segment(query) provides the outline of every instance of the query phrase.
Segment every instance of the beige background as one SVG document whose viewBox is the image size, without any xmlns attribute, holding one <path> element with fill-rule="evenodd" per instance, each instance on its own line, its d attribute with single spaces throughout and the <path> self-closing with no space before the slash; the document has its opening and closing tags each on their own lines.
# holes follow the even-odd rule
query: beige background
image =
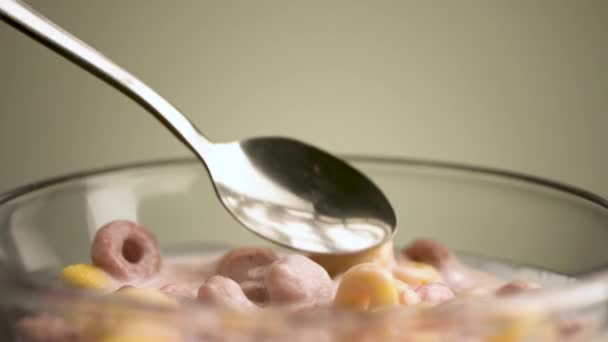
<svg viewBox="0 0 608 342">
<path fill-rule="evenodd" d="M 33 6 L 146 81 L 187 113 L 208 136 L 217 141 L 264 134 L 292 135 L 333 151 L 423 157 L 476 163 L 527 172 L 573 183 L 608 195 L 608 158 L 604 148 L 608 126 L 608 1 L 169 1 L 125 1 L 27 0 Z M 75 170 L 125 162 L 186 155 L 187 151 L 144 111 L 112 89 L 4 24 L 0 24 L 0 191 L 30 181 Z"/>
</svg>

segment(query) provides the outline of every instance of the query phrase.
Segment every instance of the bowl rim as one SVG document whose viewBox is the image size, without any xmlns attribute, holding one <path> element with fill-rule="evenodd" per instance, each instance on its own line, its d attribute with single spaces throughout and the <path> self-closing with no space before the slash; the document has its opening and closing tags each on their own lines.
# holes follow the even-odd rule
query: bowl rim
<svg viewBox="0 0 608 342">
<path fill-rule="evenodd" d="M 369 163 L 374 164 L 415 166 L 457 171 L 461 171 L 507 179 L 555 190 L 591 202 L 608 210 L 608 198 L 602 196 L 587 189 L 545 177 L 538 176 L 527 173 L 505 169 L 471 164 L 432 159 L 395 156 L 379 156 L 359 154 L 340 153 L 339 156 L 349 162 Z M 167 158 L 116 164 L 111 166 L 87 169 L 82 170 L 27 183 L 0 193 L 0 206 L 29 193 L 45 189 L 49 187 L 76 180 L 116 172 L 143 168 L 196 163 L 200 161 L 194 157 L 181 157 L 177 158 Z"/>
</svg>

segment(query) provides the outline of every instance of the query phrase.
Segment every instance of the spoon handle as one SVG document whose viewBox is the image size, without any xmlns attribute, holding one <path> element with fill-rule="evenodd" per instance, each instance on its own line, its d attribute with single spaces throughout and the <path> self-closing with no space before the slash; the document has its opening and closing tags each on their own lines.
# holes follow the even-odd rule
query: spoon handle
<svg viewBox="0 0 608 342">
<path fill-rule="evenodd" d="M 152 89 L 137 78 L 88 45 L 61 28 L 23 3 L 17 0 L 0 0 L 0 18 L 4 21 L 96 76 L 131 98 L 152 114 L 202 159 L 201 152 L 205 151 L 211 144 L 189 120 L 176 108 Z"/>
</svg>

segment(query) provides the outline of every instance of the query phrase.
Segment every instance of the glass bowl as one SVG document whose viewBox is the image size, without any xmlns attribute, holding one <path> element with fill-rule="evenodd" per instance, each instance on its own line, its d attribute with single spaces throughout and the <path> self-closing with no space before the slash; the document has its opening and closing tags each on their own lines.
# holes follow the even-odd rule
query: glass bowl
<svg viewBox="0 0 608 342">
<path fill-rule="evenodd" d="M 31 184 L 0 195 L 0 309 L 3 341 L 15 339 L 15 321 L 27 315 L 45 312 L 102 325 L 117 321 L 155 322 L 154 327 L 170 325 L 192 340 L 216 341 L 219 335 L 228 340 L 260 341 L 307 340 L 380 340 L 421 340 L 430 336 L 450 336 L 448 340 L 511 341 L 539 338 L 558 340 L 554 327 L 560 322 L 571 322 L 581 317 L 590 323 L 585 340 L 605 340 L 603 325 L 608 294 L 608 247 L 608 201 L 588 191 L 540 178 L 506 171 L 434 161 L 378 157 L 346 156 L 349 161 L 375 181 L 387 195 L 396 210 L 398 223 L 395 245 L 402 246 L 418 237 L 436 238 L 454 249 L 464 263 L 510 278 L 525 278 L 543 283 L 545 290 L 511 297 L 455 301 L 439 307 L 416 310 L 394 310 L 369 314 L 357 314 L 327 310 L 299 313 L 266 310 L 250 315 L 194 305 L 175 310 L 123 300 L 107 299 L 65 290 L 56 286 L 59 270 L 65 265 L 89 261 L 90 245 L 97 228 L 114 219 L 127 219 L 140 223 L 156 234 L 164 254 L 216 252 L 234 246 L 271 246 L 236 223 L 217 201 L 205 171 L 196 160 L 186 159 L 150 162 L 79 173 Z M 103 312 L 114 312 L 118 320 L 107 319 Z"/>
</svg>

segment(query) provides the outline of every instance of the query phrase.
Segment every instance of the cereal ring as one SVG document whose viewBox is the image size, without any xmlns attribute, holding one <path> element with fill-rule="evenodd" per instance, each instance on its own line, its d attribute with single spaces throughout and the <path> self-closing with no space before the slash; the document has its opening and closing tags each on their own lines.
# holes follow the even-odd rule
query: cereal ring
<svg viewBox="0 0 608 342">
<path fill-rule="evenodd" d="M 595 331 L 596 328 L 593 321 L 587 318 L 571 318 L 569 319 L 563 320 L 557 323 L 557 331 L 560 337 L 561 337 L 566 341 L 585 341 L 590 339 Z"/>
<path fill-rule="evenodd" d="M 414 261 L 426 263 L 432 265 L 438 270 L 442 277 L 443 282 L 447 284 L 453 292 L 460 293 L 469 289 L 473 286 L 473 281 L 453 253 L 443 244 L 435 240 L 425 239 L 418 239 L 401 251 L 402 255 Z"/>
<path fill-rule="evenodd" d="M 256 305 L 249 300 L 245 295 L 239 284 L 232 279 L 217 275 L 211 277 L 199 288 L 197 297 L 200 302 L 239 311 L 247 311 L 255 309 Z"/>
<path fill-rule="evenodd" d="M 450 262 L 455 259 L 451 251 L 444 245 L 436 240 L 426 239 L 418 239 L 404 249 L 402 250 L 402 254 L 413 261 L 423 262 L 432 265 L 438 269 L 442 269 Z"/>
<path fill-rule="evenodd" d="M 384 267 L 389 267 L 393 265 L 395 261 L 394 254 L 394 248 L 392 242 L 388 242 L 377 247 L 358 253 L 340 255 L 322 254 L 311 254 L 310 258 L 325 268 L 326 271 L 333 277 L 346 271 L 357 264 L 372 262 L 377 263 Z"/>
<path fill-rule="evenodd" d="M 376 310 L 391 307 L 400 304 L 399 294 L 392 274 L 377 264 L 371 263 L 364 263 L 353 267 L 346 272 L 337 290 L 335 298 L 335 305 L 339 308 L 364 311 L 371 310 Z"/>
<path fill-rule="evenodd" d="M 271 250 L 267 248 L 251 247 L 246 247 L 242 248 L 236 248 L 224 255 L 218 262 L 216 270 L 217 274 L 231 279 L 239 283 L 250 280 L 254 280 L 249 271 L 260 267 L 268 265 L 278 259 L 275 253 Z"/>
<path fill-rule="evenodd" d="M 159 291 L 173 298 L 180 300 L 192 299 L 195 297 L 193 291 L 192 291 L 184 286 L 177 284 L 170 283 L 163 286 L 159 288 Z"/>
<path fill-rule="evenodd" d="M 110 279 L 104 271 L 92 265 L 86 264 L 73 264 L 75 265 L 70 265 L 64 268 L 61 273 L 61 278 L 64 283 L 71 286 L 84 289 L 97 290 L 105 290 L 110 284 Z"/>
<path fill-rule="evenodd" d="M 101 342 L 138 342 L 142 341 L 151 342 L 180 342 L 184 341 L 178 330 L 173 327 L 169 324 L 162 322 L 157 319 L 144 319 L 140 318 L 122 321 L 97 339 L 94 341 Z"/>
<path fill-rule="evenodd" d="M 440 283 L 430 283 L 430 284 L 422 286 L 416 289 L 416 291 L 421 297 L 422 301 L 429 302 L 435 304 L 439 304 L 454 298 L 454 293 L 449 287 L 444 284 Z"/>
<path fill-rule="evenodd" d="M 303 255 L 294 254 L 283 257 L 272 264 L 269 268 L 264 279 L 264 283 L 267 289 L 272 304 L 285 305 L 313 303 L 318 303 L 326 301 L 330 301 L 334 291 L 334 286 L 332 281 L 327 272 L 318 264 Z"/>
<path fill-rule="evenodd" d="M 252 301 L 259 305 L 267 304 L 269 300 L 269 296 L 268 291 L 266 287 L 262 281 L 245 281 L 240 284 L 241 287 L 246 296 Z"/>
<path fill-rule="evenodd" d="M 137 288 L 130 286 L 124 286 L 114 292 L 113 296 L 120 298 L 124 298 L 129 300 L 133 300 L 138 302 L 171 308 L 178 307 L 178 303 L 176 299 L 161 291 L 156 289 L 150 288 Z"/>
<path fill-rule="evenodd" d="M 457 293 L 461 293 L 470 289 L 474 286 L 474 279 L 468 274 L 463 266 L 456 262 L 455 262 L 440 270 L 444 283 L 448 285 L 453 292 Z"/>
<path fill-rule="evenodd" d="M 502 286 L 496 290 L 495 294 L 498 296 L 508 296 L 518 294 L 527 291 L 538 290 L 542 288 L 541 285 L 533 282 L 519 281 L 513 281 Z"/>
<path fill-rule="evenodd" d="M 137 288 L 135 286 L 127 284 L 128 285 L 124 285 L 120 287 L 114 291 L 115 293 L 118 292 L 125 290 L 133 289 Z"/>
<path fill-rule="evenodd" d="M 111 222 L 105 225 L 98 230 L 92 245 L 91 256 L 93 264 L 101 268 L 118 279 L 149 278 L 159 272 L 161 264 L 161 258 L 159 248 L 155 236 L 150 232 L 141 226 L 129 221 L 120 220 Z"/>
<path fill-rule="evenodd" d="M 80 328 L 70 324 L 61 318 L 47 314 L 43 314 L 36 316 L 23 318 L 17 322 L 16 326 L 17 334 L 22 342 L 59 342 L 82 341 L 82 332 Z"/>
<path fill-rule="evenodd" d="M 406 262 L 401 262 L 393 268 L 393 276 L 414 288 L 435 282 L 439 282 L 442 278 L 440 274 L 434 267 L 429 264 L 411 261 L 404 261 Z"/>
<path fill-rule="evenodd" d="M 395 278 L 395 285 L 397 289 L 399 297 L 399 301 L 401 305 L 412 305 L 420 303 L 421 299 L 420 295 L 412 288 L 408 284 L 401 281 Z"/>
<path fill-rule="evenodd" d="M 547 318 L 537 314 L 527 314 L 521 313 L 516 315 L 508 315 L 501 317 L 492 317 L 495 321 L 490 324 L 497 327 L 489 336 L 485 336 L 484 341 L 491 342 L 503 342 L 526 341 L 556 341 L 554 327 L 547 320 Z"/>
</svg>

